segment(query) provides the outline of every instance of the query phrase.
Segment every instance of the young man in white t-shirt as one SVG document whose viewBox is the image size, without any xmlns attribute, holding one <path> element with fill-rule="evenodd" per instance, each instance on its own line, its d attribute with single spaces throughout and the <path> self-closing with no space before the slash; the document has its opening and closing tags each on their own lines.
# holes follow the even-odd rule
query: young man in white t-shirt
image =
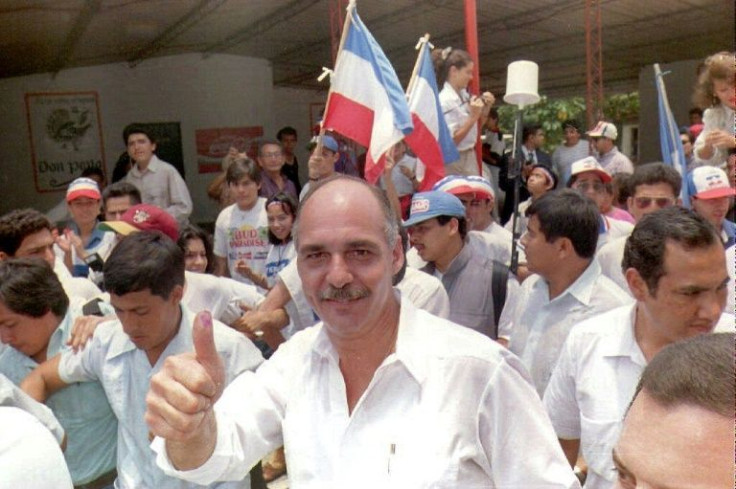
<svg viewBox="0 0 736 489">
<path fill-rule="evenodd" d="M 219 215 L 215 225 L 214 252 L 215 267 L 214 274 L 220 276 L 228 276 L 245 283 L 252 283 L 248 277 L 253 273 L 264 274 L 269 245 L 267 236 L 268 230 L 267 216 L 265 208 L 265 199 L 258 196 L 261 178 L 257 166 L 250 161 L 237 161 L 231 164 L 226 173 L 226 182 L 236 203 L 224 209 Z"/>
</svg>

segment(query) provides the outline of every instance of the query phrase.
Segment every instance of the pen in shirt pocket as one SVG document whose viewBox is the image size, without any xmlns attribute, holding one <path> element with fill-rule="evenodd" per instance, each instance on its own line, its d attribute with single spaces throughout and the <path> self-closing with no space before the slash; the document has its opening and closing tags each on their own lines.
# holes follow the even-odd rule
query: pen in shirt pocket
<svg viewBox="0 0 736 489">
<path fill-rule="evenodd" d="M 396 445 L 395 443 L 391 443 L 389 447 L 389 451 L 387 468 L 387 472 L 390 476 L 391 471 L 392 459 L 394 458 L 396 451 Z"/>
</svg>

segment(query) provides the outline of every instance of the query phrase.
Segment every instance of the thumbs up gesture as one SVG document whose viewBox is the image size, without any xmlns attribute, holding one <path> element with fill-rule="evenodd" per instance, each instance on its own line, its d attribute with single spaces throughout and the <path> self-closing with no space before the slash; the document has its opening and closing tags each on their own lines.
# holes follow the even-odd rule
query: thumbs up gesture
<svg viewBox="0 0 736 489">
<path fill-rule="evenodd" d="M 149 426 L 152 434 L 166 439 L 170 457 L 175 461 L 172 451 L 172 444 L 179 447 L 186 452 L 193 445 L 210 450 L 204 460 L 209 457 L 216 441 L 216 425 L 212 406 L 222 393 L 225 381 L 224 364 L 215 347 L 213 332 L 213 321 L 209 312 L 203 311 L 196 316 L 193 327 L 194 352 L 171 356 L 166 359 L 160 371 L 151 378 L 149 393 L 146 398 L 147 409 L 145 419 Z"/>
</svg>

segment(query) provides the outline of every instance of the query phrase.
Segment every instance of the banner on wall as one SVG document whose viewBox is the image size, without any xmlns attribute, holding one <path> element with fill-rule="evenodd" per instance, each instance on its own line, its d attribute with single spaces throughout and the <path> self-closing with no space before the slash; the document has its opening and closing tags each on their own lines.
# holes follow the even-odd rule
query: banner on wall
<svg viewBox="0 0 736 489">
<path fill-rule="evenodd" d="M 80 175 L 83 170 L 89 167 L 99 167 L 105 172 L 104 150 L 100 120 L 98 96 L 97 92 L 70 92 L 66 93 L 25 93 L 26 114 L 30 137 L 31 159 L 33 168 L 35 187 L 38 192 L 52 192 L 66 189 L 69 183 Z"/>
<path fill-rule="evenodd" d="M 219 173 L 222 169 L 222 161 L 231 147 L 235 147 L 240 153 L 247 153 L 249 157 L 255 158 L 257 151 L 257 139 L 263 136 L 263 126 L 254 126 L 252 127 L 226 128 L 198 129 L 195 133 L 199 173 Z"/>
</svg>

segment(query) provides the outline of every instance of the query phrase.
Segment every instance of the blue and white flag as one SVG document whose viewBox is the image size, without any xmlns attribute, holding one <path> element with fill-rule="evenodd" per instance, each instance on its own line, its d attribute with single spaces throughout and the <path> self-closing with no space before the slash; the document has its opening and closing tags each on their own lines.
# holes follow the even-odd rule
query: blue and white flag
<svg viewBox="0 0 736 489">
<path fill-rule="evenodd" d="M 690 199 L 688 193 L 687 185 L 685 184 L 687 175 L 687 165 L 681 140 L 678 127 L 671 111 L 664 82 L 663 76 L 666 74 L 661 71 L 659 64 L 654 64 L 655 78 L 658 100 L 659 128 L 660 141 L 662 157 L 663 162 L 675 168 L 682 177 L 683 183 L 680 197 L 682 201 L 682 205 L 688 208 L 690 207 Z"/>
<path fill-rule="evenodd" d="M 346 23 L 343 34 L 343 40 L 336 62 L 323 120 L 323 128 L 341 133 L 368 148 L 364 178 L 373 184 L 381 175 L 385 164 L 385 153 L 413 129 L 412 120 L 405 95 L 394 70 L 381 48 L 358 16 L 353 0 L 348 7 Z"/>
</svg>

